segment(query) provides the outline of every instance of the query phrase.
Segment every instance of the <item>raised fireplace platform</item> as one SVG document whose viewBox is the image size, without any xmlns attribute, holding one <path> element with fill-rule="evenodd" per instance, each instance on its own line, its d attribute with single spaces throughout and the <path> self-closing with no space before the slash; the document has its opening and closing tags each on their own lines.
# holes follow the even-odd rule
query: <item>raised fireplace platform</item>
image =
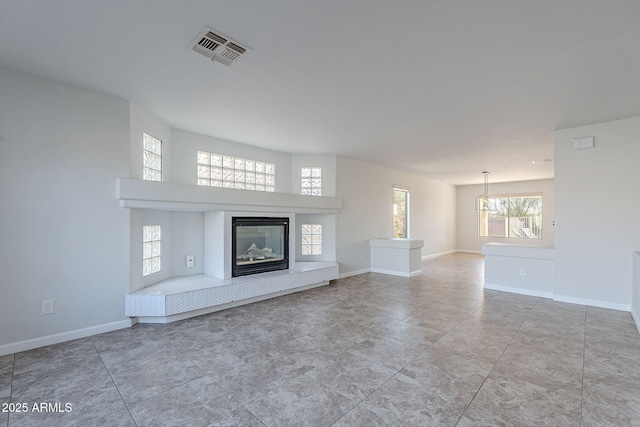
<svg viewBox="0 0 640 427">
<path fill-rule="evenodd" d="M 279 296 L 327 284 L 338 277 L 338 264 L 334 262 L 296 262 L 291 269 L 228 279 L 222 279 L 202 274 L 190 276 L 177 277 L 162 281 L 135 292 L 125 295 L 125 316 L 137 317 L 139 323 L 166 323 L 225 309 L 252 302 Z"/>
</svg>

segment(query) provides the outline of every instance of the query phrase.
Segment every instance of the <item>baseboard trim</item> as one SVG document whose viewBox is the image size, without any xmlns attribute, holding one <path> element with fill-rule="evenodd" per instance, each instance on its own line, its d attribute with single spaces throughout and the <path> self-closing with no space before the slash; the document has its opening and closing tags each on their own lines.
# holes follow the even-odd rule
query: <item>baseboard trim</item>
<svg viewBox="0 0 640 427">
<path fill-rule="evenodd" d="M 376 273 L 391 275 L 403 277 L 414 277 L 419 275 L 422 274 L 422 270 L 418 270 L 410 272 L 406 272 L 390 270 L 373 268 L 372 267 L 371 272 Z"/>
<path fill-rule="evenodd" d="M 620 304 L 597 300 L 586 299 L 560 295 L 555 294 L 553 298 L 555 301 L 564 302 L 583 305 L 616 310 L 621 311 L 631 312 L 631 305 L 627 304 Z"/>
<path fill-rule="evenodd" d="M 479 250 L 471 250 L 457 249 L 452 252 L 466 253 L 475 254 L 481 254 L 483 253 Z"/>
<path fill-rule="evenodd" d="M 337 279 L 342 279 L 347 278 L 353 276 L 369 273 L 372 271 L 368 268 L 366 269 L 357 270 L 353 271 L 339 274 Z"/>
<path fill-rule="evenodd" d="M 65 332 L 36 338 L 2 345 L 0 345 L 0 356 L 11 354 L 51 345 L 86 337 L 99 334 L 132 327 L 133 323 L 131 319 L 127 319 L 121 321 L 113 322 L 75 330 Z"/>
<path fill-rule="evenodd" d="M 426 255 L 421 257 L 422 260 L 431 259 L 429 258 L 434 258 L 442 256 L 451 254 L 456 252 L 456 250 L 449 250 L 451 251 L 447 251 L 433 254 Z"/>
<path fill-rule="evenodd" d="M 526 289 L 500 285 L 485 283 L 483 288 L 490 290 L 513 293 L 531 296 L 544 298 L 553 299 L 553 292 L 547 292 L 536 290 L 530 289 Z"/>
</svg>

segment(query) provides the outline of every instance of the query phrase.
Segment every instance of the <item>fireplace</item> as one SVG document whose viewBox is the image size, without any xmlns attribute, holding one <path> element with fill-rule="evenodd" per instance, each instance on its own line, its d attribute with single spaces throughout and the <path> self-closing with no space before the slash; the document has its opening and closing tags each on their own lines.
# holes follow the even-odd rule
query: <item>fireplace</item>
<svg viewBox="0 0 640 427">
<path fill-rule="evenodd" d="M 232 277 L 242 276 L 278 270 L 284 270 L 289 268 L 289 219 L 285 217 L 232 217 Z"/>
</svg>

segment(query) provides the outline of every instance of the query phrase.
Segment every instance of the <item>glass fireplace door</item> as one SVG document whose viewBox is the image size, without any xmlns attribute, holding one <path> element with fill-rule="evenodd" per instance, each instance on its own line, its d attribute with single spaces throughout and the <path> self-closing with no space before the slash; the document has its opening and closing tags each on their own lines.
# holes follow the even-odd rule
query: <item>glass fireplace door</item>
<svg viewBox="0 0 640 427">
<path fill-rule="evenodd" d="M 288 231 L 288 218 L 256 217 L 234 217 L 232 221 L 232 273 L 233 277 L 285 269 L 288 269 Z"/>
</svg>

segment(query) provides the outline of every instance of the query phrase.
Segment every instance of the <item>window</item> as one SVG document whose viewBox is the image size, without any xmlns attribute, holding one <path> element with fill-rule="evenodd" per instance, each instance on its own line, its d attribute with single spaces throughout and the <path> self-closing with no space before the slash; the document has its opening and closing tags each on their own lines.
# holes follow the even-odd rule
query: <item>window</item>
<svg viewBox="0 0 640 427">
<path fill-rule="evenodd" d="M 409 234 L 409 204 L 410 194 L 407 188 L 394 187 L 393 192 L 393 238 L 408 238 Z"/>
<path fill-rule="evenodd" d="M 319 167 L 301 167 L 301 194 L 306 195 L 322 196 L 322 169 Z"/>
<path fill-rule="evenodd" d="M 274 164 L 235 157 L 200 151 L 197 154 L 197 185 L 251 190 L 273 192 L 275 191 L 275 168 Z"/>
<path fill-rule="evenodd" d="M 495 203 L 495 209 L 490 211 L 478 211 L 478 228 L 480 237 L 505 237 L 527 239 L 542 239 L 542 194 L 538 193 L 527 194 L 508 196 L 493 196 Z"/>
<path fill-rule="evenodd" d="M 143 226 L 143 277 L 161 270 L 161 226 L 157 225 L 152 226 Z"/>
<path fill-rule="evenodd" d="M 143 180 L 158 181 L 162 181 L 162 141 L 150 135 L 143 133 Z"/>
<path fill-rule="evenodd" d="M 302 224 L 302 230 L 301 234 L 302 242 L 302 255 L 322 255 L 322 225 L 318 224 Z"/>
</svg>

